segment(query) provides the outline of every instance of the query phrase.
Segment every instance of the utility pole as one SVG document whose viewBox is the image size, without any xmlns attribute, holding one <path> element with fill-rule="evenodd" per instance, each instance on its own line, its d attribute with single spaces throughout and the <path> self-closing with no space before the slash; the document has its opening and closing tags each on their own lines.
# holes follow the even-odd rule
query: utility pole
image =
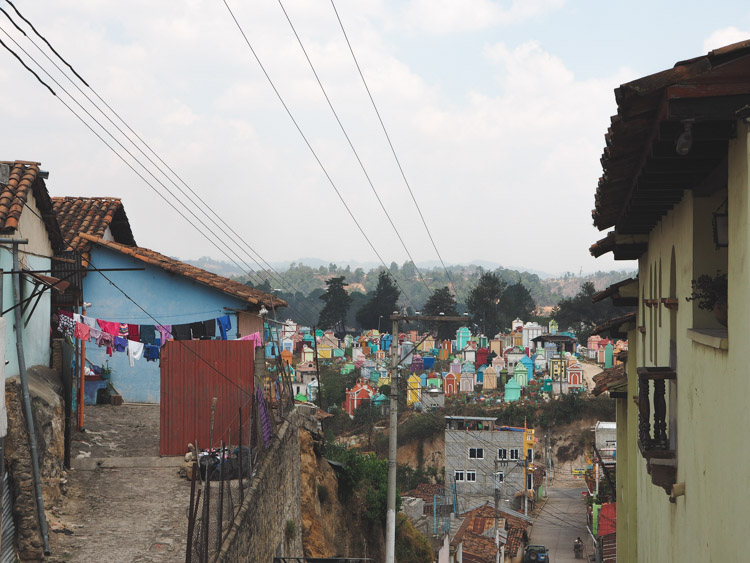
<svg viewBox="0 0 750 563">
<path fill-rule="evenodd" d="M 399 321 L 416 321 L 457 322 L 464 323 L 468 320 L 464 317 L 407 315 L 394 311 L 390 318 L 393 322 L 392 329 L 393 340 L 391 346 L 391 379 L 389 425 L 389 446 L 387 496 L 386 541 L 386 550 L 385 563 L 394 563 L 395 559 L 396 490 L 397 456 L 398 388 L 398 366 L 400 362 L 398 346 Z"/>
<path fill-rule="evenodd" d="M 545 474 L 544 495 L 546 498 L 548 495 L 548 471 L 549 473 L 548 464 L 548 436 L 549 435 L 545 434 L 544 455 Z"/>
<path fill-rule="evenodd" d="M 499 498 L 499 492 L 500 492 L 498 480 L 498 468 L 499 460 L 495 458 L 494 463 L 494 472 L 493 476 L 494 496 L 494 534 L 495 544 L 499 551 L 499 548 L 498 518 Z"/>
</svg>

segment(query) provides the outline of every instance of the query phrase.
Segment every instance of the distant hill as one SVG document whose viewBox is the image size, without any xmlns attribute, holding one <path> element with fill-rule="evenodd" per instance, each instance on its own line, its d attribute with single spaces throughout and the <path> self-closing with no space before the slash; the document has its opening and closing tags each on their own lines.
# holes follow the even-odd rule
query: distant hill
<svg viewBox="0 0 750 563">
<path fill-rule="evenodd" d="M 552 307 L 565 297 L 572 297 L 577 293 L 583 282 L 591 281 L 599 291 L 618 281 L 636 275 L 633 271 L 611 271 L 580 275 L 570 273 L 555 275 L 499 266 L 492 262 L 477 260 L 482 264 L 456 265 L 448 266 L 450 280 L 442 267 L 420 265 L 419 269 L 426 282 L 421 280 L 413 263 L 407 262 L 400 266 L 393 262 L 389 268 L 414 304 L 421 307 L 429 296 L 431 290 L 453 284 L 457 290 L 459 304 L 463 303 L 480 276 L 484 271 L 493 271 L 510 284 L 520 281 L 529 291 L 539 307 Z M 373 290 L 377 284 L 378 272 L 383 268 L 370 267 L 366 268 L 357 264 L 342 266 L 316 259 L 308 259 L 316 265 L 303 262 L 292 262 L 285 267 L 271 263 L 283 278 L 283 282 L 273 271 L 258 272 L 267 281 L 270 288 L 283 288 L 285 293 L 296 294 L 299 299 L 312 298 L 307 301 L 309 306 L 316 308 L 322 307 L 322 302 L 316 298 L 325 287 L 325 280 L 335 276 L 345 276 L 350 292 L 355 291 L 366 293 Z M 185 262 L 227 277 L 232 277 L 244 283 L 249 280 L 256 285 L 260 285 L 257 276 L 250 277 L 229 262 L 204 257 L 197 260 L 185 260 Z"/>
</svg>

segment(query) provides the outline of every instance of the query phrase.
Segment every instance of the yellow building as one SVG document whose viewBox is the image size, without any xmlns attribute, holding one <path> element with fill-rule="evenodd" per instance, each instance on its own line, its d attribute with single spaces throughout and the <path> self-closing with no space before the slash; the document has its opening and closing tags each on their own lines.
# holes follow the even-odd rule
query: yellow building
<svg viewBox="0 0 750 563">
<path fill-rule="evenodd" d="M 750 536 L 747 532 L 747 490 L 750 461 L 750 449 L 745 448 L 750 390 L 747 348 L 742 344 L 750 330 L 750 128 L 746 122 L 750 97 L 750 42 L 743 42 L 677 64 L 675 68 L 625 84 L 616 91 L 618 107 L 609 130 L 593 218 L 599 230 L 615 228 L 590 248 L 595 257 L 613 251 L 615 259 L 638 259 L 638 304 L 635 324 L 620 323 L 614 329 L 628 332 L 628 356 L 625 368 L 626 379 L 614 390 L 617 401 L 617 558 L 622 561 L 738 561 L 750 554 Z M 691 281 L 703 275 L 712 277 L 727 274 L 728 322 L 724 327 L 712 311 L 700 308 L 699 301 L 686 301 L 692 291 Z"/>
<path fill-rule="evenodd" d="M 407 405 L 411 405 L 421 400 L 421 381 L 420 377 L 415 374 L 411 374 L 407 380 Z"/>
</svg>

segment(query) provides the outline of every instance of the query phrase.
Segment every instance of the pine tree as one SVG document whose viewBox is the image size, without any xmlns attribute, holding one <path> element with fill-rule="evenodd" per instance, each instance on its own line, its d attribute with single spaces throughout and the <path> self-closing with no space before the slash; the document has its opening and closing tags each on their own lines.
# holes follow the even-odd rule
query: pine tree
<svg viewBox="0 0 750 563">
<path fill-rule="evenodd" d="M 345 276 L 329 278 L 326 282 L 327 288 L 325 293 L 318 298 L 325 302 L 325 305 L 319 316 L 319 327 L 326 329 L 332 329 L 338 333 L 343 333 L 345 329 L 345 324 L 347 313 L 352 301 L 352 299 L 346 291 Z"/>
<path fill-rule="evenodd" d="M 387 271 L 381 270 L 379 274 L 378 283 L 376 288 L 372 296 L 356 314 L 356 318 L 363 329 L 375 329 L 380 325 L 381 329 L 389 324 L 391 314 L 398 309 L 398 300 L 400 296 L 400 292 L 395 285 Z"/>
</svg>

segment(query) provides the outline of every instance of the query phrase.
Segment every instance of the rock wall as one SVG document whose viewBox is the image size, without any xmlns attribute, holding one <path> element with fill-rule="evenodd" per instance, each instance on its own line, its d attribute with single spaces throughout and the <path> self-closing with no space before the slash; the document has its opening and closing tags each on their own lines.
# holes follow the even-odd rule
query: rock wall
<svg viewBox="0 0 750 563">
<path fill-rule="evenodd" d="M 385 543 L 383 530 L 367 524 L 361 519 L 361 509 L 354 499 L 347 505 L 343 505 L 338 498 L 338 481 L 336 473 L 324 458 L 316 454 L 312 434 L 302 431 L 299 437 L 301 457 L 302 538 L 305 557 L 320 558 L 339 556 L 360 557 L 369 557 L 376 561 L 383 561 Z"/>
<path fill-rule="evenodd" d="M 317 428 L 316 409 L 308 409 L 298 406 L 277 429 L 271 445 L 259 466 L 252 484 L 225 540 L 217 560 L 223 562 L 271 562 L 274 556 L 300 557 L 303 553 L 302 540 L 302 521 L 300 495 L 301 482 L 299 434 L 301 428 Z"/>
<path fill-rule="evenodd" d="M 44 559 L 37 514 L 36 499 L 32 475 L 32 465 L 26 421 L 23 412 L 23 399 L 20 380 L 16 377 L 6 380 L 6 404 L 8 416 L 8 433 L 5 440 L 5 457 L 13 493 L 14 503 L 13 509 L 17 532 L 19 557 L 23 561 L 40 561 Z M 43 499 L 46 511 L 59 503 L 66 476 L 63 465 L 64 455 L 64 406 L 59 394 L 59 381 L 55 372 L 41 366 L 35 366 L 27 370 L 42 481 Z"/>
</svg>

